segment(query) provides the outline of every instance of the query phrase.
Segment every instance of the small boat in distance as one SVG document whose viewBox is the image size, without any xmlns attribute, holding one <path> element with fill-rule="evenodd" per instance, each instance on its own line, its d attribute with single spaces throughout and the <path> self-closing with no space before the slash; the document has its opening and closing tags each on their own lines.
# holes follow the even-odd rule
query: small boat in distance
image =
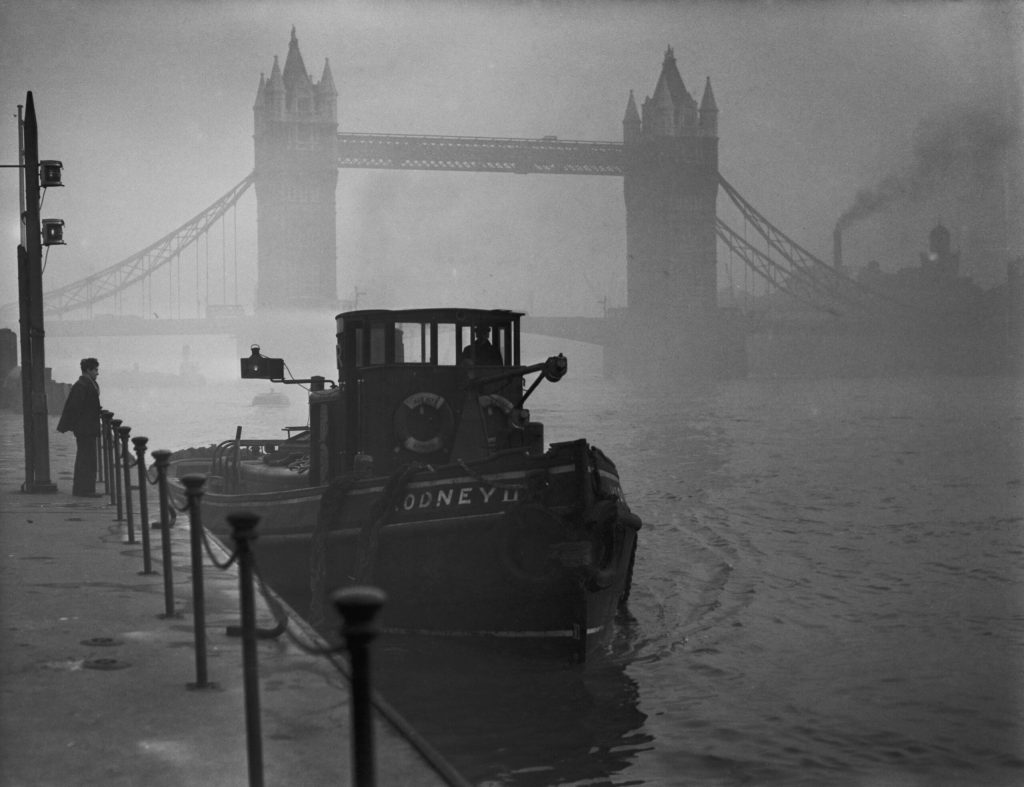
<svg viewBox="0 0 1024 787">
<path fill-rule="evenodd" d="M 328 592 L 350 584 L 373 584 L 389 597 L 380 617 L 385 631 L 409 634 L 504 639 L 546 650 L 552 647 L 580 662 L 609 632 L 616 613 L 628 598 L 640 520 L 627 506 L 614 462 L 582 438 L 545 446 L 542 424 L 532 421 L 524 404 L 542 381 L 558 382 L 568 369 L 563 355 L 525 366 L 520 359 L 520 313 L 505 310 L 431 309 L 350 311 L 337 316 L 337 385 L 319 376 L 303 382 L 310 383 L 308 429 L 290 431 L 287 439 L 242 439 L 241 428 L 199 460 L 192 451 L 172 459 L 171 490 L 180 506 L 185 496 L 179 478 L 192 473 L 206 473 L 207 485 L 202 501 L 204 524 L 222 539 L 229 536 L 225 515 L 246 509 L 261 516 L 253 548 L 260 577 L 301 612 L 308 604 L 312 623 L 317 623 Z M 251 357 L 241 359 L 242 376 L 283 382 L 284 360 L 265 357 L 254 344 Z"/>
<path fill-rule="evenodd" d="M 287 395 L 279 391 L 272 390 L 255 395 L 251 401 L 252 406 L 271 407 L 286 407 L 290 406 L 291 402 Z"/>
</svg>

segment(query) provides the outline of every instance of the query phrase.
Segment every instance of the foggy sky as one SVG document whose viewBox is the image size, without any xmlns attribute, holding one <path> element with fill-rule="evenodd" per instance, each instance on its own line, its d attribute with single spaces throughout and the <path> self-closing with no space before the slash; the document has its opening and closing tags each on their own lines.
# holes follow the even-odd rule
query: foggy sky
<svg viewBox="0 0 1024 787">
<path fill-rule="evenodd" d="M 858 266 L 877 258 L 886 268 L 914 264 L 933 223 L 940 219 L 957 234 L 991 207 L 975 196 L 992 172 L 1021 157 L 1020 106 L 1024 12 L 1011 3 L 666 3 L 218 2 L 7 2 L 0 3 L 0 93 L 8 122 L 0 126 L 0 163 L 17 163 L 16 109 L 32 89 L 39 121 L 41 157 L 63 160 L 65 188 L 49 192 L 42 214 L 65 219 L 67 247 L 51 249 L 45 277 L 47 289 L 98 271 L 143 248 L 202 210 L 252 170 L 252 106 L 260 74 L 269 72 L 276 54 L 283 61 L 294 24 L 306 66 L 316 80 L 329 57 L 338 92 L 340 131 L 618 140 L 629 89 L 641 100 L 653 92 L 666 46 L 673 46 L 683 80 L 697 98 L 710 75 L 719 107 L 720 171 L 760 211 L 810 251 L 829 258 L 832 229 L 841 216 L 854 220 L 844 238 L 846 263 Z M 536 314 L 597 314 L 600 300 L 625 304 L 625 237 L 621 178 L 342 171 L 337 192 L 340 297 L 361 290 L 361 306 L 431 305 L 443 303 L 520 308 Z M 4 304 L 16 296 L 17 179 L 4 169 L 0 217 L 10 252 L 0 277 Z M 251 304 L 255 259 L 255 213 L 252 193 L 239 213 L 242 301 Z M 963 139 L 947 127 L 966 127 L 979 170 L 960 177 L 957 160 L 937 170 L 928 154 Z M 1005 260 L 964 258 L 964 269 L 988 287 L 1005 277 Z M 734 224 L 723 198 L 718 212 Z M 937 188 L 945 198 L 924 200 Z"/>
</svg>

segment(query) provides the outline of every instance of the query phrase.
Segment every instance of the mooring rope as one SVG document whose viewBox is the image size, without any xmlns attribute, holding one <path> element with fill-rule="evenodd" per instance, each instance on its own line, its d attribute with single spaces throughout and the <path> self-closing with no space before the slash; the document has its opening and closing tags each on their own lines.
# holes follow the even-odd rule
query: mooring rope
<svg viewBox="0 0 1024 787">
<path fill-rule="evenodd" d="M 361 529 L 357 541 L 357 550 L 352 579 L 361 583 L 369 582 L 372 576 L 374 563 L 379 545 L 379 534 L 397 500 L 404 491 L 410 479 L 425 467 L 417 462 L 411 462 L 398 470 L 389 478 L 379 498 L 373 504 L 370 517 Z"/>
<path fill-rule="evenodd" d="M 327 539 L 330 521 L 340 517 L 348 493 L 352 487 L 351 479 L 332 482 L 322 495 L 315 524 L 311 534 L 310 563 L 309 567 L 311 596 L 309 615 L 309 622 L 318 629 L 325 621 L 324 605 L 326 594 L 326 581 Z"/>
</svg>

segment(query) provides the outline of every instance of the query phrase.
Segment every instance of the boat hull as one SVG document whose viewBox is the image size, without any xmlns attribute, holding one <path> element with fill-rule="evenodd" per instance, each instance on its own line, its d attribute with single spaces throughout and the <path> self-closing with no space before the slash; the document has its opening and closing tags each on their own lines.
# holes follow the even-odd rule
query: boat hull
<svg viewBox="0 0 1024 787">
<path fill-rule="evenodd" d="M 381 587 L 389 597 L 380 618 L 385 630 L 401 633 L 461 637 L 486 637 L 557 648 L 580 660 L 608 633 L 617 611 L 628 595 L 639 521 L 624 502 L 614 465 L 598 450 L 578 441 L 556 445 L 539 457 L 520 452 L 471 463 L 457 463 L 436 468 L 410 466 L 390 477 L 342 479 L 329 486 L 282 488 L 284 472 L 252 466 L 239 473 L 247 490 L 236 495 L 219 492 L 215 477 L 201 500 L 202 525 L 232 545 L 227 515 L 245 510 L 260 516 L 254 548 L 257 570 L 265 582 L 317 625 L 333 619 L 324 608 L 330 591 L 357 583 Z M 177 476 L 202 470 L 193 459 L 172 465 Z M 184 505 L 183 486 L 172 477 L 170 487 L 178 505 Z"/>
</svg>

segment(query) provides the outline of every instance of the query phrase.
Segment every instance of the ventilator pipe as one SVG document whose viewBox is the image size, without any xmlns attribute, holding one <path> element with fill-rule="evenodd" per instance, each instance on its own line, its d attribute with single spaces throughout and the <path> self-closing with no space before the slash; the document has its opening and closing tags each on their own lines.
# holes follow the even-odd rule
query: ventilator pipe
<svg viewBox="0 0 1024 787">
<path fill-rule="evenodd" d="M 375 777 L 369 650 L 368 645 L 380 631 L 375 619 L 387 596 L 378 588 L 366 586 L 355 586 L 334 591 L 331 598 L 344 622 L 341 632 L 346 641 L 351 666 L 353 783 L 358 787 L 374 787 Z"/>
</svg>

